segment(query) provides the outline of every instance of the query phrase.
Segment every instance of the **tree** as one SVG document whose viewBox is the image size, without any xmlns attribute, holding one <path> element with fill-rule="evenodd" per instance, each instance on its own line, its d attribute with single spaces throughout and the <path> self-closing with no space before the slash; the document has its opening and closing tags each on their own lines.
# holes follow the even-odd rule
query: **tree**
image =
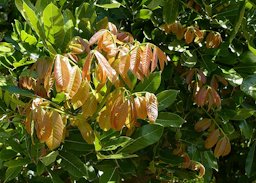
<svg viewBox="0 0 256 183">
<path fill-rule="evenodd" d="M 251 182 L 256 180 L 255 145 L 255 53 L 254 37 L 255 31 L 255 1 L 225 1 L 183 0 L 99 1 L 16 0 L 4 2 L 4 6 L 12 7 L 3 12 L 7 18 L 3 22 L 3 40 L 0 44 L 0 85 L 1 119 L 0 180 L 23 182 L 41 182 L 45 181 L 60 182 L 112 182 L 171 182 L 175 181 L 188 182 Z"/>
</svg>

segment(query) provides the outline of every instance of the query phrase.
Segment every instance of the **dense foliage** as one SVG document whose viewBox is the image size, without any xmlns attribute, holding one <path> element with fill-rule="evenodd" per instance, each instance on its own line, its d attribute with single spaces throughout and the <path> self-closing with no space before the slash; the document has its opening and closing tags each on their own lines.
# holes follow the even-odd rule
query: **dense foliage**
<svg viewBox="0 0 256 183">
<path fill-rule="evenodd" d="M 255 121 L 256 111 L 256 54 L 255 41 L 256 23 L 255 12 L 256 2 L 252 0 L 213 0 L 209 1 L 201 0 L 87 0 L 2 0 L 0 6 L 0 182 L 171 182 L 256 182 L 256 125 Z"/>
</svg>

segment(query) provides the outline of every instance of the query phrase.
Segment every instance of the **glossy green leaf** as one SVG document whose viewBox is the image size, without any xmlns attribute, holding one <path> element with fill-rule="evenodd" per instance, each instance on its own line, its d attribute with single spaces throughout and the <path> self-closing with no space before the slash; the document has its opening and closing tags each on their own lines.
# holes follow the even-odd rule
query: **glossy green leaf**
<svg viewBox="0 0 256 183">
<path fill-rule="evenodd" d="M 9 160 L 15 157 L 17 154 L 16 152 L 10 149 L 4 149 L 0 151 L 0 160 Z"/>
<path fill-rule="evenodd" d="M 66 96 L 64 92 L 60 92 L 62 93 L 57 93 L 56 97 L 51 99 L 53 100 L 52 101 L 59 104 L 60 103 L 66 100 Z"/>
<path fill-rule="evenodd" d="M 97 7 L 100 7 L 106 9 L 110 9 L 119 8 L 122 4 L 116 1 L 112 2 L 114 3 L 106 4 L 96 4 Z"/>
<path fill-rule="evenodd" d="M 104 144 L 102 141 L 102 147 L 103 145 L 102 150 L 105 151 L 110 151 L 115 150 L 120 147 L 122 147 L 128 143 L 128 142 L 132 140 L 131 138 L 123 136 L 120 137 L 112 139 L 107 139 L 107 140 Z"/>
<path fill-rule="evenodd" d="M 118 183 L 120 178 L 119 177 L 118 172 L 118 168 L 114 166 L 108 165 L 104 166 L 101 166 L 100 169 L 103 173 L 100 177 L 99 179 L 99 183 Z"/>
<path fill-rule="evenodd" d="M 163 133 L 163 127 L 156 125 L 146 125 L 140 128 L 139 128 L 135 135 L 135 137 L 132 141 L 127 144 L 121 149 L 117 152 L 119 153 L 121 152 L 124 153 L 134 153 L 144 148 L 157 142 L 161 137 Z"/>
<path fill-rule="evenodd" d="M 156 73 L 152 73 L 149 77 L 144 79 L 144 81 L 142 81 L 135 87 L 134 92 L 145 91 L 151 92 L 152 93 L 156 92 L 160 85 L 161 81 L 161 73 L 159 72 L 154 72 Z"/>
<path fill-rule="evenodd" d="M 175 128 L 181 127 L 184 122 L 186 121 L 178 115 L 173 113 L 167 112 L 160 112 L 156 121 L 156 124 L 160 125 L 164 127 L 177 127 Z"/>
<path fill-rule="evenodd" d="M 167 108 L 173 104 L 176 99 L 177 95 L 180 92 L 177 90 L 165 90 L 157 94 L 158 104 L 158 110 L 160 111 Z"/>
<path fill-rule="evenodd" d="M 251 146 L 246 159 L 245 166 L 245 170 L 248 177 L 252 177 L 252 176 L 256 175 L 256 142 L 253 142 L 255 143 Z"/>
<path fill-rule="evenodd" d="M 64 181 L 62 181 L 60 177 L 59 178 L 58 174 L 48 169 L 48 171 L 50 175 L 52 182 L 53 183 L 64 183 Z"/>
<path fill-rule="evenodd" d="M 136 16 L 136 18 L 142 19 L 145 20 L 150 19 L 153 13 L 151 10 L 147 9 L 141 9 Z"/>
<path fill-rule="evenodd" d="M 163 6 L 163 18 L 166 23 L 170 24 L 174 22 L 176 20 L 179 13 L 179 1 L 177 0 L 165 0 Z"/>
<path fill-rule="evenodd" d="M 241 88 L 242 91 L 248 95 L 252 96 L 255 100 L 256 98 L 256 74 L 252 75 L 251 75 L 245 78 L 240 88 Z"/>
<path fill-rule="evenodd" d="M 218 171 L 218 164 L 217 159 L 214 155 L 212 151 L 206 151 L 202 153 L 206 161 L 205 164 L 211 168 L 216 169 L 214 170 Z"/>
<path fill-rule="evenodd" d="M 94 169 L 91 167 L 86 166 L 78 157 L 71 153 L 67 152 L 61 151 L 59 155 L 59 156 L 61 159 L 61 164 L 60 164 L 62 168 L 69 172 L 69 174 L 77 178 L 79 178 L 83 177 L 87 179 L 94 177 L 95 175 Z"/>
<path fill-rule="evenodd" d="M 19 94 L 19 95 L 31 98 L 34 98 L 35 96 L 34 94 L 27 90 L 22 89 L 16 86 L 3 86 L 2 89 L 14 94 Z"/>
<path fill-rule="evenodd" d="M 97 156 L 98 160 L 109 159 L 120 159 L 135 158 L 139 156 L 135 154 L 130 155 L 132 154 L 128 154 L 122 153 L 118 154 L 104 155 L 100 153 L 97 153 Z"/>
<path fill-rule="evenodd" d="M 43 12 L 42 21 L 43 23 L 44 21 L 44 29 L 46 37 L 46 40 L 53 45 L 54 45 L 55 48 L 61 48 L 62 42 L 63 42 L 64 32 L 64 19 L 62 14 L 58 7 L 56 6 L 52 3 L 48 4 L 50 5 L 47 5 Z"/>
<path fill-rule="evenodd" d="M 4 163 L 4 166 L 7 166 L 9 168 L 18 167 L 19 166 L 23 166 L 28 164 L 32 161 L 28 158 L 18 158 L 20 159 L 11 160 Z"/>
<path fill-rule="evenodd" d="M 239 126 L 241 133 L 246 139 L 250 139 L 252 138 L 254 129 L 252 125 L 250 124 L 252 123 L 250 123 L 245 120 L 244 120 L 240 122 Z"/>
<path fill-rule="evenodd" d="M 5 173 L 5 178 L 4 182 L 7 182 L 12 180 L 18 176 L 21 172 L 22 168 L 22 166 L 16 166 L 18 167 L 13 167 L 7 168 L 6 172 Z"/>
<path fill-rule="evenodd" d="M 52 163 L 55 162 L 57 157 L 59 154 L 59 152 L 57 151 L 53 151 L 51 152 L 45 156 L 41 158 L 40 157 L 40 161 L 46 166 L 48 166 Z"/>
</svg>

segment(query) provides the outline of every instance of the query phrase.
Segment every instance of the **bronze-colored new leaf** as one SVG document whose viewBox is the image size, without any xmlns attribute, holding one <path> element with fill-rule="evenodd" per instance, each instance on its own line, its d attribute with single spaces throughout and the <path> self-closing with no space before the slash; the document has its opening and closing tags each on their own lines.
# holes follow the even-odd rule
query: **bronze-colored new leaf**
<svg viewBox="0 0 256 183">
<path fill-rule="evenodd" d="M 154 94 L 150 93 L 147 92 L 145 96 L 146 98 L 146 103 L 147 115 L 150 122 L 153 123 L 155 122 L 158 116 L 158 104 L 156 96 Z"/>
<path fill-rule="evenodd" d="M 83 80 L 85 77 L 89 82 L 91 79 L 90 74 L 91 64 L 93 57 L 93 56 L 92 52 L 90 52 L 85 59 L 82 71 L 82 76 Z"/>
<path fill-rule="evenodd" d="M 39 137 L 40 142 L 44 142 L 50 137 L 52 130 L 52 123 L 51 118 L 52 112 L 48 111 L 46 111 L 45 115 L 44 115 L 41 128 L 39 132 L 40 134 L 40 139 Z"/>
<path fill-rule="evenodd" d="M 111 128 L 110 117 L 110 110 L 106 108 L 105 109 L 101 111 L 97 120 L 101 129 L 105 131 L 107 131 Z"/>
<path fill-rule="evenodd" d="M 123 96 L 121 96 L 117 98 L 112 108 L 111 113 L 110 119 L 111 125 L 112 128 L 118 131 L 120 131 L 123 127 L 127 119 L 128 115 L 128 102 L 129 101 L 125 100 Z"/>
<path fill-rule="evenodd" d="M 147 43 L 144 49 L 141 62 L 142 66 L 142 71 L 145 76 L 149 76 L 150 72 L 150 67 L 152 56 L 152 52 L 151 47 L 149 43 Z"/>
<path fill-rule="evenodd" d="M 70 80 L 69 84 L 67 88 L 67 91 L 69 98 L 72 98 L 78 91 L 80 87 L 82 81 L 82 77 L 80 72 L 80 68 L 79 70 L 78 66 L 75 66 L 72 68 Z"/>
<path fill-rule="evenodd" d="M 222 154 L 222 156 L 224 156 L 228 155 L 231 151 L 231 144 L 228 138 L 226 136 L 225 138 L 227 139 L 227 143 L 224 151 Z"/>
<path fill-rule="evenodd" d="M 111 83 L 115 83 L 118 79 L 117 73 L 111 66 L 106 59 L 100 52 L 96 51 L 95 50 L 94 54 L 97 59 L 99 64 L 104 72 L 106 72 L 106 74 Z"/>
<path fill-rule="evenodd" d="M 147 115 L 147 103 L 146 98 L 142 96 L 143 97 L 136 97 L 134 100 L 135 107 L 136 111 L 137 117 L 141 119 L 146 119 Z"/>
<path fill-rule="evenodd" d="M 70 64 L 67 57 L 61 56 L 62 55 L 57 55 L 55 59 L 54 71 L 54 75 L 56 87 L 57 92 L 61 92 L 66 90 L 69 84 L 70 80 L 71 65 Z"/>
<path fill-rule="evenodd" d="M 98 104 L 96 97 L 91 93 L 85 102 L 82 107 L 82 115 L 86 120 L 86 118 L 91 116 L 94 115 L 95 111 L 96 112 Z"/>
<path fill-rule="evenodd" d="M 94 132 L 91 126 L 88 122 L 81 120 L 79 120 L 78 127 L 83 138 L 88 144 L 93 144 L 95 138 L 94 133 Z"/>
<path fill-rule="evenodd" d="M 196 123 L 194 129 L 196 130 L 194 131 L 200 132 L 204 131 L 210 127 L 211 125 L 211 119 L 207 118 L 205 118 L 201 120 Z"/>
<path fill-rule="evenodd" d="M 214 130 L 210 133 L 205 141 L 205 145 L 204 143 L 206 149 L 209 149 L 213 147 L 217 142 L 220 136 L 220 132 L 219 129 L 216 129 Z"/>
<path fill-rule="evenodd" d="M 226 153 L 224 154 L 226 155 L 230 152 L 231 148 L 229 150 L 229 146 L 227 149 L 227 145 L 230 144 L 229 139 L 226 137 L 222 137 L 218 142 L 214 150 L 214 156 L 218 158 L 221 156 L 225 156 L 222 154 Z"/>
<path fill-rule="evenodd" d="M 84 80 L 81 84 L 78 90 L 74 96 L 72 97 L 71 102 L 73 106 L 73 107 L 75 110 L 83 105 L 88 98 L 89 96 L 89 88 L 90 90 L 89 82 L 86 80 Z"/>
<path fill-rule="evenodd" d="M 65 127 L 63 123 L 61 115 L 58 112 L 54 111 L 53 112 L 51 118 L 52 127 L 52 131 L 50 136 L 46 141 L 46 145 L 52 150 L 56 148 L 61 144 L 63 136 L 64 131 L 64 127 Z"/>
</svg>

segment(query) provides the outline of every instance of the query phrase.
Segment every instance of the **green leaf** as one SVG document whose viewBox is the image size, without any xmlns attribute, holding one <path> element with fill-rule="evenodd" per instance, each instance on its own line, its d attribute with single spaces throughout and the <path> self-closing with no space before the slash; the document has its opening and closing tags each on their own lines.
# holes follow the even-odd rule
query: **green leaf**
<svg viewBox="0 0 256 183">
<path fill-rule="evenodd" d="M 170 24 L 174 22 L 176 21 L 174 20 L 176 20 L 179 13 L 179 1 L 177 0 L 165 0 L 163 7 L 163 18 L 166 23 Z"/>
<path fill-rule="evenodd" d="M 47 5 L 43 12 L 42 21 L 43 23 L 44 21 L 44 29 L 46 37 L 46 40 L 57 48 L 62 48 L 63 39 L 64 35 L 64 20 L 63 16 L 57 6 L 56 7 L 53 3 L 49 3 L 51 4 Z"/>
<path fill-rule="evenodd" d="M 3 182 L 7 182 L 15 178 L 21 173 L 22 167 L 23 166 L 19 166 L 15 167 L 7 168 L 7 169 L 5 173 L 5 181 Z"/>
<path fill-rule="evenodd" d="M 218 164 L 217 159 L 214 155 L 212 151 L 205 151 L 202 153 L 206 161 L 205 164 L 209 167 L 215 169 L 217 172 L 218 170 Z"/>
<path fill-rule="evenodd" d="M 103 145 L 102 150 L 105 151 L 111 151 L 115 150 L 120 147 L 122 147 L 127 144 L 130 140 L 132 140 L 131 138 L 123 136 L 120 137 L 112 139 L 107 139 L 107 142 L 105 143 L 102 142 L 102 147 Z"/>
<path fill-rule="evenodd" d="M 245 168 L 246 173 L 248 177 L 252 177 L 252 176 L 256 175 L 256 150 L 255 152 L 256 146 L 256 142 L 253 142 L 255 143 L 251 146 L 246 159 Z"/>
<path fill-rule="evenodd" d="M 236 36 L 236 34 L 237 34 L 239 30 L 241 25 L 244 18 L 245 11 L 246 7 L 245 4 L 246 6 L 246 1 L 240 1 L 241 5 L 240 3 L 239 11 L 239 15 L 235 17 L 237 17 L 237 18 L 236 22 L 231 34 L 229 39 L 229 43 L 231 44 L 233 40 Z"/>
<path fill-rule="evenodd" d="M 110 9 L 119 8 L 122 4 L 116 1 L 112 2 L 114 3 L 106 4 L 96 4 L 96 6 L 102 8 L 106 9 Z"/>
<path fill-rule="evenodd" d="M 19 94 L 19 95 L 31 98 L 35 98 L 33 97 L 37 96 L 27 90 L 21 89 L 19 87 L 15 86 L 3 86 L 2 89 L 9 92 L 13 94 Z"/>
<path fill-rule="evenodd" d="M 57 93 L 56 97 L 51 99 L 53 100 L 52 101 L 59 104 L 64 101 L 66 100 L 66 96 L 64 92 L 60 92 L 62 93 Z"/>
<path fill-rule="evenodd" d="M 0 153 L 0 160 L 8 160 L 13 158 L 18 154 L 16 152 L 10 149 L 3 149 Z"/>
<path fill-rule="evenodd" d="M 161 114 L 160 112 L 156 121 L 156 124 L 160 125 L 164 127 L 174 127 L 178 128 L 182 126 L 181 125 L 186 121 L 178 115 L 173 113 L 167 112 L 161 112 Z"/>
<path fill-rule="evenodd" d="M 40 157 L 40 161 L 46 166 L 48 166 L 52 163 L 55 162 L 57 157 L 59 154 L 59 152 L 57 151 L 53 151 L 51 152 L 45 156 L 41 158 Z"/>
<path fill-rule="evenodd" d="M 39 18 L 34 10 L 34 8 L 32 4 L 31 3 L 27 4 L 24 0 L 23 3 L 23 5 L 20 0 L 16 0 L 16 4 L 17 8 L 19 6 L 18 4 L 22 5 L 22 9 L 19 8 L 19 10 L 23 15 L 24 19 L 25 17 L 26 22 L 28 22 L 33 30 L 34 30 L 43 40 L 45 36 L 43 30 L 43 29 L 40 22 L 39 23 Z"/>
<path fill-rule="evenodd" d="M 94 150 L 94 145 L 86 143 L 82 137 L 80 133 L 75 135 L 70 135 L 69 137 L 65 139 L 64 148 L 69 151 L 73 151 L 86 152 Z"/>
<path fill-rule="evenodd" d="M 128 154 L 122 153 L 118 154 L 104 155 L 100 153 L 97 153 L 97 156 L 98 160 L 109 159 L 120 159 L 135 158 L 139 156 L 135 154 L 130 155 L 132 154 Z"/>
<path fill-rule="evenodd" d="M 154 72 L 156 73 L 152 73 L 148 78 L 145 78 L 145 80 L 140 82 L 136 87 L 135 86 L 134 92 L 145 91 L 153 93 L 156 92 L 160 85 L 161 81 L 161 73 L 159 72 Z"/>
<path fill-rule="evenodd" d="M 243 81 L 242 85 L 240 87 L 242 91 L 248 95 L 252 96 L 255 100 L 256 98 L 256 74 L 252 75 L 251 75 L 245 78 Z"/>
<path fill-rule="evenodd" d="M 5 42 L 0 42 L 0 55 L 9 55 L 13 53 L 14 52 L 14 48 L 12 44 Z"/>
<path fill-rule="evenodd" d="M 239 125 L 240 130 L 242 135 L 247 139 L 251 139 L 253 137 L 253 133 L 254 129 L 252 125 L 245 120 L 243 120 Z"/>
<path fill-rule="evenodd" d="M 165 90 L 163 91 L 158 94 L 157 93 L 158 105 L 158 111 L 160 111 L 167 108 L 173 104 L 176 99 L 177 95 L 180 92 L 177 90 Z"/>
<path fill-rule="evenodd" d="M 69 174 L 77 178 L 79 178 L 83 177 L 87 179 L 91 178 L 93 175 L 95 178 L 95 173 L 93 168 L 92 167 L 88 167 L 76 156 L 75 155 L 68 152 L 61 151 L 59 155 L 60 159 L 61 157 L 61 162 L 60 164 L 62 168 L 69 172 Z"/>
<path fill-rule="evenodd" d="M 28 164 L 32 161 L 28 158 L 18 158 L 20 159 L 11 160 L 4 163 L 4 166 L 7 166 L 9 168 L 18 167 L 19 166 L 23 166 Z"/>
<path fill-rule="evenodd" d="M 153 13 L 151 10 L 147 9 L 141 9 L 136 16 L 136 18 L 142 19 L 145 20 L 150 19 Z"/>
<path fill-rule="evenodd" d="M 230 118 L 232 120 L 244 120 L 252 116 L 255 112 L 255 110 L 249 109 L 243 109 L 245 108 L 237 110 L 235 115 Z"/>
<path fill-rule="evenodd" d="M 99 183 L 114 183 L 119 182 L 118 168 L 114 166 L 108 165 L 104 165 L 106 166 L 101 166 L 100 169 L 103 173 L 100 177 L 99 179 Z"/>
<path fill-rule="evenodd" d="M 57 173 L 54 172 L 48 169 L 48 171 L 50 175 L 52 182 L 53 183 L 64 183 L 61 179 L 57 174 Z"/>
<path fill-rule="evenodd" d="M 140 128 L 139 128 L 135 135 L 135 139 L 130 142 L 123 147 L 123 148 L 118 151 L 118 153 L 122 152 L 123 153 L 133 153 L 155 143 L 160 139 L 163 133 L 163 127 L 156 125 L 146 125 Z"/>
</svg>

